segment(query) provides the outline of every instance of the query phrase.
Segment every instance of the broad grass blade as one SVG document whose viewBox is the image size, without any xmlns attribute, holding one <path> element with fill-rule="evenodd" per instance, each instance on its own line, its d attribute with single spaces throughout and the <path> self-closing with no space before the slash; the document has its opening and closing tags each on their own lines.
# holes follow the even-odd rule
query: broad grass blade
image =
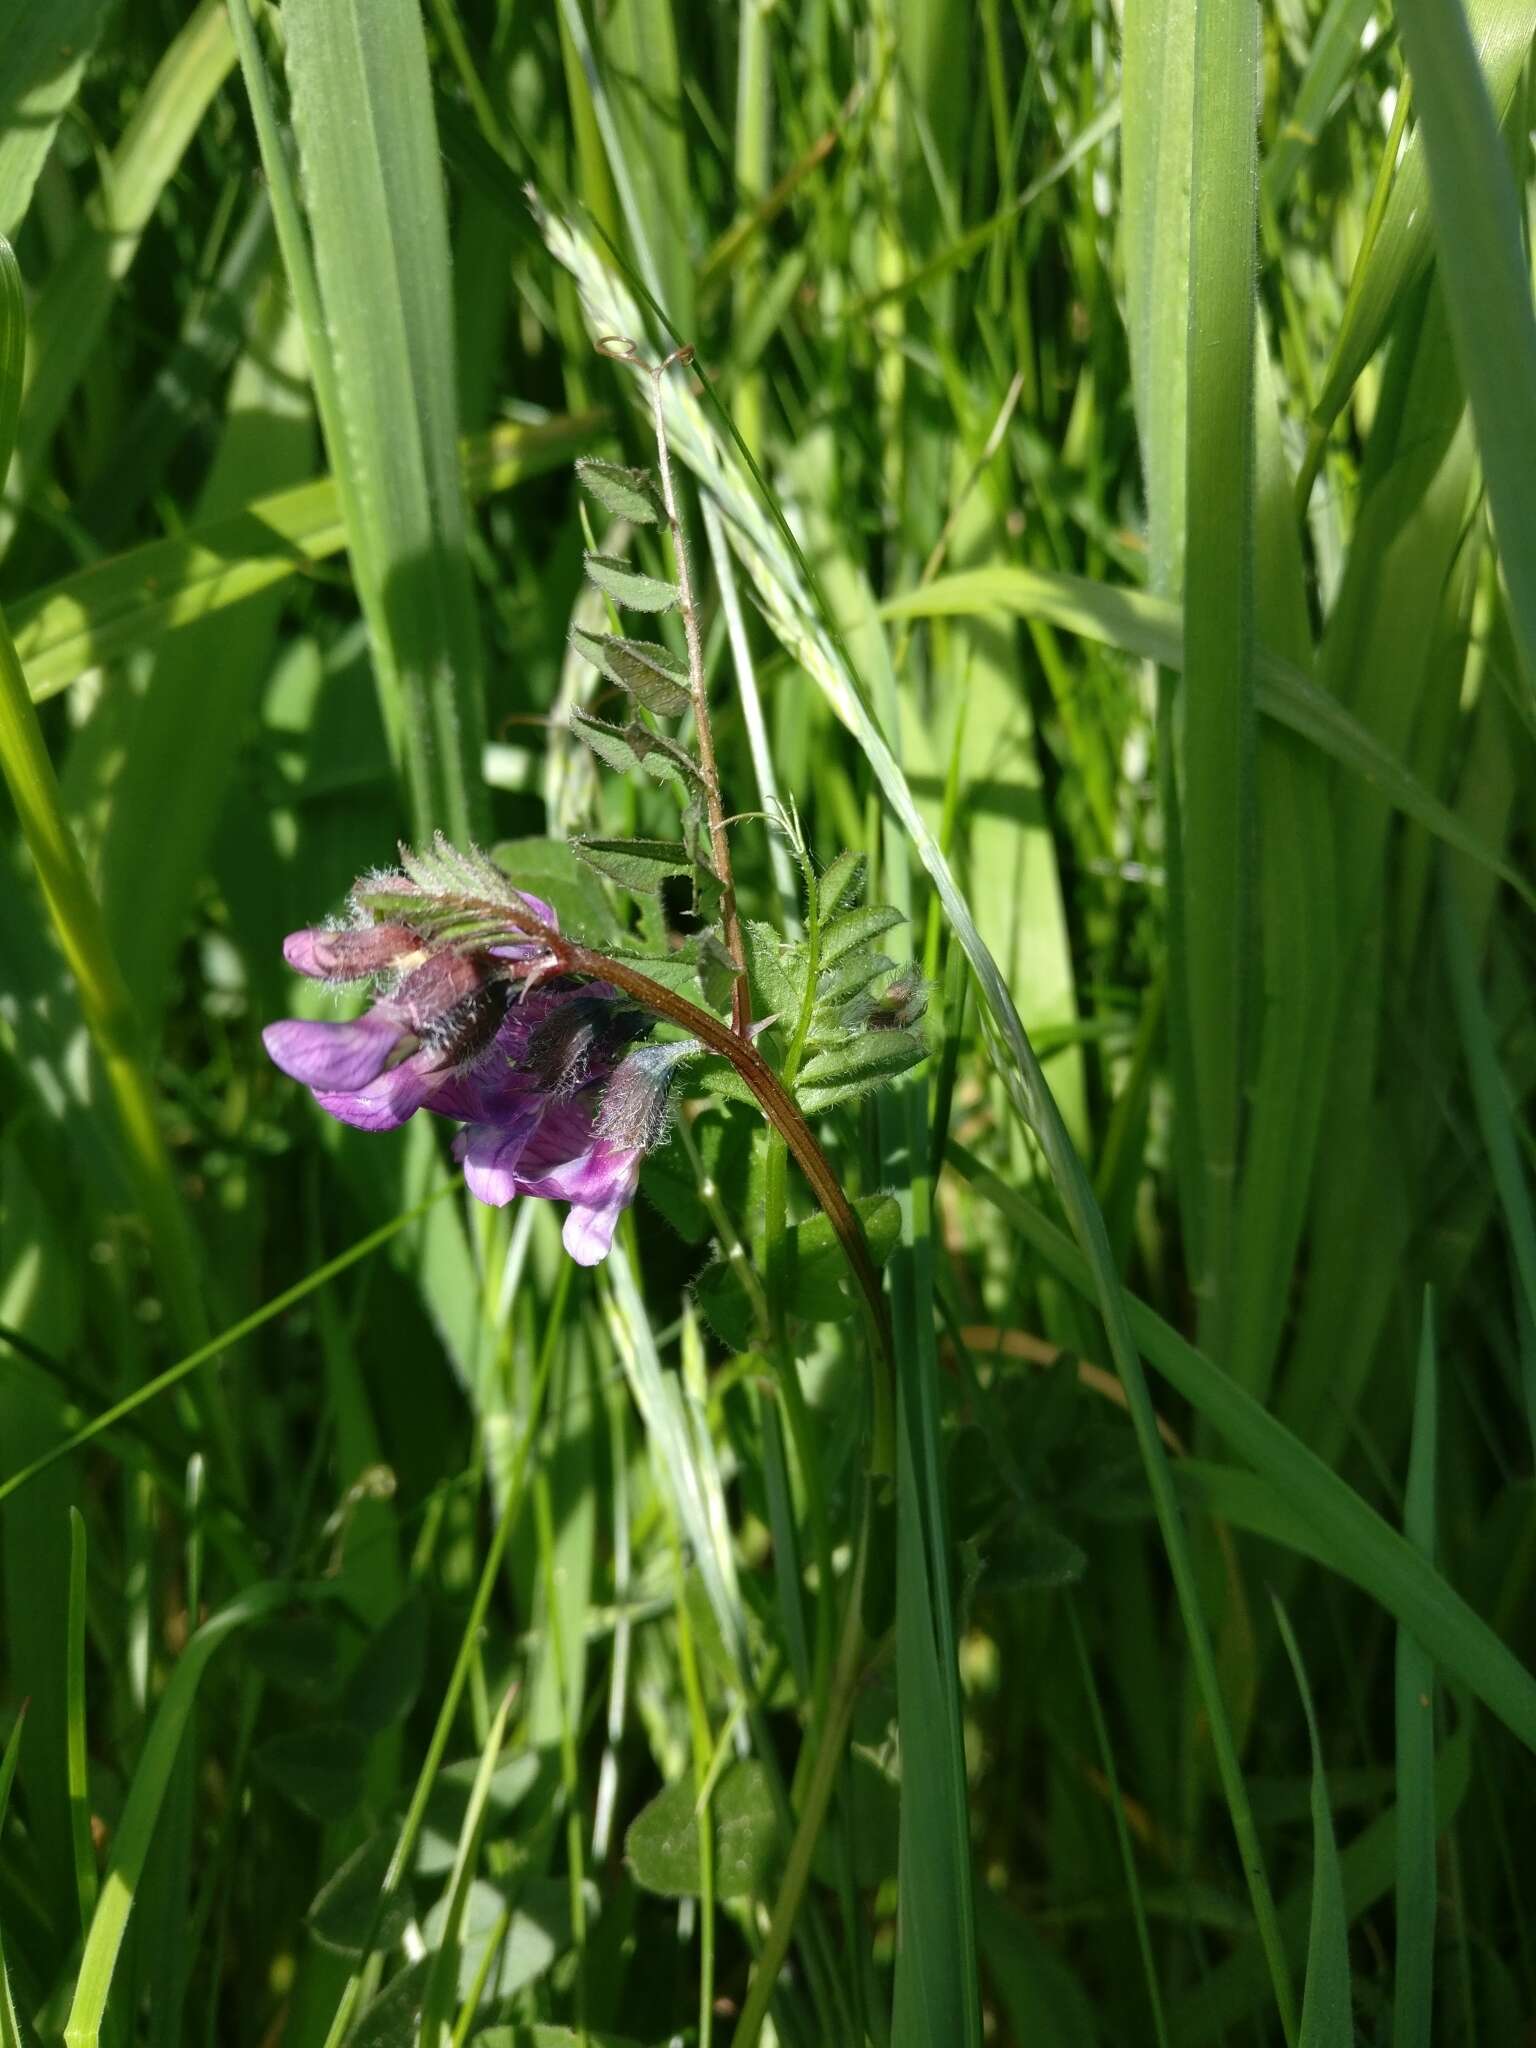
<svg viewBox="0 0 1536 2048">
<path fill-rule="evenodd" d="M 323 420 L 333 467 L 349 471 L 348 542 L 386 713 L 419 838 L 438 827 L 460 842 L 479 831 L 484 807 L 479 758 L 485 726 L 482 660 L 456 445 L 458 427 L 448 230 L 425 41 L 416 0 L 299 0 L 284 11 L 288 69 L 318 285 L 329 338 L 339 418 Z"/>
<path fill-rule="evenodd" d="M 73 101 L 102 23 L 111 11 L 111 0 L 52 0 L 48 6 L 17 5 L 9 10 L 0 32 L 0 186 L 0 234 L 13 239 L 28 209 L 36 179 L 52 146 L 60 122 Z"/>
</svg>

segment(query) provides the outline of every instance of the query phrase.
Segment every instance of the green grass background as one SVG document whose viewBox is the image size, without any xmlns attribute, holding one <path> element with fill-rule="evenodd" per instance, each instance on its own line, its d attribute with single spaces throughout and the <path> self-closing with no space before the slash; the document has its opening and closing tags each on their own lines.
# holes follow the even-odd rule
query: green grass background
<svg viewBox="0 0 1536 2048">
<path fill-rule="evenodd" d="M 1536 760 L 1536 343 L 1529 246 L 1529 0 L 984 0 L 752 1 L 8 0 L 0 8 L 0 544 L 0 761 L 9 793 L 0 949 L 0 2045 L 740 2042 L 920 2044 L 1513 2044 L 1535 2023 L 1536 1218 L 1531 1205 L 1531 812 Z M 740 895 L 751 918 L 802 917 L 784 845 L 751 814 L 792 799 L 818 866 L 852 848 L 932 987 L 929 1065 L 823 1131 L 850 1193 L 896 1192 L 897 1469 L 864 1573 L 876 1647 L 855 1674 L 850 1745 L 825 1744 L 836 1611 L 854 1593 L 866 1371 L 857 1321 L 807 1322 L 745 1354 L 723 1346 L 691 1291 L 713 1240 L 754 1233 L 751 1113 L 716 1100 L 671 1144 L 605 1269 L 574 1271 L 541 1204 L 493 1215 L 452 1190 L 440 1128 L 371 1139 L 327 1123 L 262 1057 L 259 1026 L 302 1002 L 279 948 L 407 836 L 511 841 L 541 894 L 572 885 L 548 837 L 664 831 L 664 797 L 599 775 L 566 720 L 602 688 L 567 642 L 592 612 L 575 456 L 648 461 L 643 386 L 592 346 L 610 333 L 697 353 L 665 404 L 690 520 Z M 820 1769 L 832 1785 L 784 1963 L 786 1846 Z"/>
</svg>

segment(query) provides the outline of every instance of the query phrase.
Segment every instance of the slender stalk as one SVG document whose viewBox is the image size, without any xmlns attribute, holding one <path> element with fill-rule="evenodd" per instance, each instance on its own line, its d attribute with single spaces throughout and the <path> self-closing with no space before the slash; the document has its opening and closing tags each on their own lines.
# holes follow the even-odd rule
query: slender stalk
<svg viewBox="0 0 1536 2048">
<path fill-rule="evenodd" d="M 600 345 L 603 353 L 642 368 L 650 379 L 652 414 L 662 498 L 672 542 L 678 582 L 679 610 L 684 628 L 690 687 L 709 827 L 712 865 L 721 886 L 721 918 L 726 948 L 735 969 L 731 998 L 731 1029 L 739 1036 L 746 1035 L 751 1021 L 750 998 L 727 828 L 705 682 L 702 640 L 692 584 L 690 560 L 676 494 L 665 423 L 663 381 L 669 369 L 692 361 L 692 347 L 682 347 L 654 366 L 643 361 L 632 343 L 616 341 Z"/>
<path fill-rule="evenodd" d="M 868 1558 L 873 1493 L 867 1486 L 854 1563 L 850 1575 L 836 1665 L 824 1720 L 818 1731 L 818 1742 L 769 1927 L 730 2048 L 755 2048 L 791 1938 L 810 1874 L 812 1860 L 843 1755 L 844 1740 L 852 1714 L 869 1644 L 862 1621 L 863 1584 Z"/>
</svg>

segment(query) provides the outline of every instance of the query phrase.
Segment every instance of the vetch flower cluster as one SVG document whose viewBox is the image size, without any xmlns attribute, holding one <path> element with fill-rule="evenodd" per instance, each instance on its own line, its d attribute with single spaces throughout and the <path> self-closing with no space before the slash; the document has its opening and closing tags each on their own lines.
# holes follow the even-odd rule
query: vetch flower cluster
<svg viewBox="0 0 1536 2048">
<path fill-rule="evenodd" d="M 344 1123 L 375 1132 L 395 1129 L 422 1109 L 463 1123 L 453 1147 L 471 1193 L 493 1207 L 524 1194 L 569 1203 L 562 1239 L 572 1259 L 591 1266 L 606 1257 L 620 1214 L 634 1198 L 644 1154 L 665 1134 L 670 1079 L 678 1061 L 699 1048 L 690 1043 L 639 1047 L 656 1020 L 604 982 L 552 978 L 553 961 L 541 940 L 509 937 L 485 944 L 444 941 L 427 915 L 412 922 L 412 896 L 421 894 L 409 876 L 372 876 L 355 891 L 351 925 L 298 931 L 285 941 L 284 958 L 300 974 L 339 985 L 371 984 L 375 1000 L 351 1021 L 283 1020 L 262 1033 L 268 1055 L 282 1071 L 310 1088 L 320 1108 Z M 510 898 L 555 934 L 555 910 L 537 898 L 517 890 Z"/>
</svg>

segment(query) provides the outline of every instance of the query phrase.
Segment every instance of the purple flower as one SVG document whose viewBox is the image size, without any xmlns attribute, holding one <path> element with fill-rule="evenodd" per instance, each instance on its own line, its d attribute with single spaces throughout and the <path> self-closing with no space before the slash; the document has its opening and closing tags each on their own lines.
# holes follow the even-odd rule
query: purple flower
<svg viewBox="0 0 1536 2048">
<path fill-rule="evenodd" d="M 503 1206 L 519 1194 L 566 1201 L 570 1206 L 562 1234 L 566 1251 L 578 1264 L 597 1265 L 609 1252 L 619 1216 L 634 1198 L 644 1150 L 610 1141 L 597 1134 L 597 1091 L 590 1089 L 566 1103 L 535 1095 L 510 1114 L 505 1108 L 497 1121 L 473 1122 L 455 1139 L 454 1153 L 463 1163 L 467 1185 L 477 1198 L 492 1206 Z"/>
<path fill-rule="evenodd" d="M 379 993 L 366 1013 L 351 1022 L 287 1020 L 265 1027 L 263 1041 L 276 1066 L 311 1089 L 321 1109 L 355 1128 L 393 1130 L 421 1108 L 465 1123 L 454 1147 L 471 1193 L 490 1206 L 502 1206 L 521 1193 L 569 1203 L 563 1234 L 567 1252 L 582 1265 L 597 1264 L 609 1251 L 619 1215 L 634 1198 L 643 1154 L 665 1127 L 665 1107 L 637 1123 L 633 1108 L 617 1121 L 604 1111 L 611 1082 L 626 1077 L 614 1100 L 636 1101 L 636 1053 L 623 1057 L 654 1021 L 604 983 L 535 982 L 548 954 L 536 939 L 461 950 L 430 944 L 410 925 L 409 887 L 401 891 L 399 919 L 296 932 L 284 944 L 285 959 L 300 974 L 340 982 L 371 981 Z M 558 930 L 554 911 L 526 894 L 521 899 L 541 921 Z"/>
</svg>

